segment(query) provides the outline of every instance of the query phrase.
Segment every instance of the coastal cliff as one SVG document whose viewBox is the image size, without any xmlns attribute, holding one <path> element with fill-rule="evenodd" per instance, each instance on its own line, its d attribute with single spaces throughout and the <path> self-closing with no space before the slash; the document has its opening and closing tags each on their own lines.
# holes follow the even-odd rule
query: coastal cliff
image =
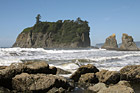
<svg viewBox="0 0 140 93">
<path fill-rule="evenodd" d="M 90 46 L 90 42 L 89 33 L 90 28 L 87 21 L 83 21 L 79 18 L 78 17 L 76 21 L 72 20 L 67 20 L 61 21 L 63 20 L 59 20 L 56 22 L 43 22 L 37 21 L 37 23 L 32 27 L 27 28 L 22 31 L 17 38 L 15 43 L 14 43 L 13 47 L 30 48 L 73 48 L 84 47 L 88 47 Z"/>
</svg>

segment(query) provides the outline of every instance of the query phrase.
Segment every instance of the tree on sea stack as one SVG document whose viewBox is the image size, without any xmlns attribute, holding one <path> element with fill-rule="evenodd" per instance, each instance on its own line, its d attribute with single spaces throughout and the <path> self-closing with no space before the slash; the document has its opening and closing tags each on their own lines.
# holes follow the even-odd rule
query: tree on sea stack
<svg viewBox="0 0 140 93">
<path fill-rule="evenodd" d="M 41 17 L 39 13 L 36 18 L 36 24 L 40 23 L 40 22 Z"/>
</svg>

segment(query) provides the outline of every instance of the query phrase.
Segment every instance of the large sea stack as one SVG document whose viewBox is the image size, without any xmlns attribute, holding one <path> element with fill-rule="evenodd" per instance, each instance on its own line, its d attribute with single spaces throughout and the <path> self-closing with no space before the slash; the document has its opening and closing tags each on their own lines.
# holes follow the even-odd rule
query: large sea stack
<svg viewBox="0 0 140 93">
<path fill-rule="evenodd" d="M 116 39 L 116 35 L 114 34 L 110 36 L 106 39 L 106 40 L 103 46 L 102 47 L 102 48 L 111 50 L 115 50 L 118 49 L 117 40 Z"/>
<path fill-rule="evenodd" d="M 67 20 L 61 21 L 63 20 L 59 20 L 56 22 L 40 22 L 37 18 L 37 20 L 36 24 L 32 27 L 29 27 L 25 29 L 21 32 L 17 38 L 15 43 L 14 43 L 13 47 L 30 48 L 73 48 L 84 47 L 88 47 L 90 46 L 90 42 L 89 33 L 90 28 L 87 21 L 83 21 L 79 18 L 78 17 L 76 21 L 72 20 Z"/>
<path fill-rule="evenodd" d="M 134 51 L 138 51 L 139 49 L 136 45 L 134 41 L 133 40 L 132 36 L 128 36 L 128 34 L 123 34 L 122 39 L 122 45 L 120 46 L 120 50 Z"/>
</svg>

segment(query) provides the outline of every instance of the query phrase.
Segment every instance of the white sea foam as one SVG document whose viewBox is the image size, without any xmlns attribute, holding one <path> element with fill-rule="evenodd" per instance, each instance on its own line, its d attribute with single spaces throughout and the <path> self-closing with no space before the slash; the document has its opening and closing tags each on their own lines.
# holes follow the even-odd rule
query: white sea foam
<svg viewBox="0 0 140 93">
<path fill-rule="evenodd" d="M 90 64 L 94 64 L 96 66 L 100 69 L 117 70 L 121 69 L 124 66 L 129 65 L 133 65 L 135 64 L 140 65 L 140 51 L 110 51 L 103 49 L 70 49 L 72 50 L 56 49 L 46 50 L 42 48 L 0 48 L 0 66 L 4 65 L 7 66 L 15 62 L 22 62 L 22 60 L 44 60 L 48 61 L 48 63 L 63 69 L 65 70 L 69 70 L 73 71 L 75 70 L 79 67 L 75 61 L 78 60 L 84 60 L 82 61 L 83 62 L 79 61 L 78 64 L 82 65 L 90 63 Z"/>
</svg>

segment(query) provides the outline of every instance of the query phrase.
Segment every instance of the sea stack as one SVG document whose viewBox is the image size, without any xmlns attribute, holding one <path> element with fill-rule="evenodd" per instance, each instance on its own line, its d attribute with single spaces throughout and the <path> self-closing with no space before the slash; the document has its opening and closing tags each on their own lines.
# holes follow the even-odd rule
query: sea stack
<svg viewBox="0 0 140 93">
<path fill-rule="evenodd" d="M 59 20 L 56 22 L 44 22 L 38 21 L 39 19 L 37 21 L 35 25 L 31 27 L 27 28 L 26 28 L 21 32 L 17 38 L 15 43 L 14 43 L 13 47 L 30 48 L 73 48 L 86 47 L 90 47 L 90 39 L 89 34 L 90 28 L 87 21 L 84 21 L 79 18 L 77 18 L 77 20 L 67 20 L 61 21 L 63 20 Z"/>
<path fill-rule="evenodd" d="M 122 37 L 122 45 L 120 46 L 120 50 L 132 51 L 136 51 L 140 50 L 136 45 L 134 41 L 133 40 L 132 36 L 127 36 L 129 35 L 124 33 Z"/>
<path fill-rule="evenodd" d="M 118 49 L 117 40 L 116 39 L 116 35 L 114 34 L 112 35 L 107 38 L 106 39 L 105 43 L 104 44 L 101 48 L 107 49 L 110 50 L 114 50 Z"/>
</svg>

